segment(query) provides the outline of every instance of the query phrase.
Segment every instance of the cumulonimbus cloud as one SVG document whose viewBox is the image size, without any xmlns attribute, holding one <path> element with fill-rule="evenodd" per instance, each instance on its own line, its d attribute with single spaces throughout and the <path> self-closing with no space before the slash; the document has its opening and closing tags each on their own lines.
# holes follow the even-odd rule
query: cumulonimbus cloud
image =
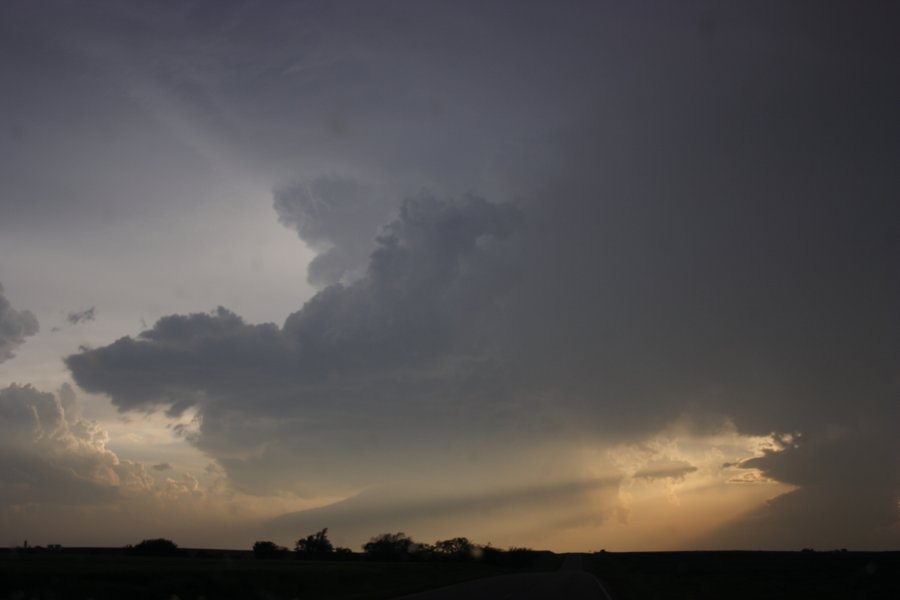
<svg viewBox="0 0 900 600">
<path fill-rule="evenodd" d="M 319 253 L 309 277 L 324 288 L 281 325 L 248 323 L 230 311 L 164 317 L 146 332 L 68 357 L 67 362 L 79 386 L 108 395 L 121 410 L 197 411 L 197 427 L 183 434 L 222 464 L 237 484 L 258 490 L 319 489 L 331 478 L 366 484 L 369 477 L 400 476 L 419 458 L 427 471 L 493 454 L 516 442 L 566 437 L 608 441 L 659 430 L 685 411 L 731 417 L 741 432 L 804 431 L 802 441 L 875 438 L 896 457 L 897 436 L 871 423 L 897 422 L 898 327 L 896 172 L 886 157 L 897 153 L 894 69 L 878 46 L 884 35 L 840 38 L 867 62 L 866 70 L 832 63 L 827 52 L 797 53 L 795 35 L 821 50 L 836 42 L 827 24 L 777 36 L 763 54 L 752 49 L 763 13 L 723 11 L 747 28 L 733 31 L 737 52 L 698 34 L 694 23 L 661 20 L 652 43 L 635 55 L 610 28 L 647 24 L 633 15 L 592 13 L 580 36 L 566 26 L 566 45 L 542 30 L 549 20 L 530 13 L 535 30 L 526 49 L 511 36 L 453 47 L 457 27 L 428 29 L 452 49 L 446 62 L 423 60 L 415 78 L 392 78 L 394 60 L 374 65 L 358 54 L 326 65 L 299 64 L 310 77 L 277 97 L 274 121 L 232 123 L 234 132 L 261 132 L 265 149 L 291 146 L 285 136 L 298 94 L 320 108 L 329 104 L 328 86 L 303 86 L 331 72 L 353 117 L 378 133 L 337 146 L 321 143 L 325 156 L 362 152 L 383 172 L 402 166 L 447 182 L 458 172 L 452 167 L 483 156 L 485 136 L 566 115 L 563 130 L 527 143 L 511 136 L 518 151 L 502 157 L 515 205 L 475 200 L 398 202 L 373 197 L 365 183 L 325 178 L 275 192 L 278 217 Z M 896 515 L 896 484 L 861 484 L 873 494 L 847 493 L 841 469 L 817 469 L 837 457 L 852 464 L 869 460 L 868 445 L 831 442 L 833 450 L 788 451 L 750 463 L 764 474 L 806 489 L 778 505 L 813 503 L 816 490 L 829 490 L 829 514 Z M 494 45 L 514 57 L 530 51 L 524 84 L 509 95 L 493 87 L 446 85 L 463 79 L 487 84 L 501 71 Z M 232 74 L 222 59 L 216 86 L 184 85 L 221 100 L 222 114 L 257 114 L 252 98 L 227 96 Z M 890 90 L 867 97 L 870 109 L 847 113 L 848 80 L 859 90 Z M 803 454 L 817 479 L 801 478 L 785 465 Z M 391 35 L 387 56 L 404 61 L 408 37 Z M 517 113 L 523 91 L 547 109 Z M 414 127 L 404 135 L 395 125 L 421 105 Z M 337 119 L 324 137 L 353 132 L 348 120 Z M 453 109 L 473 103 L 486 108 L 470 120 Z M 435 90 L 436 97 L 399 94 L 397 88 Z M 182 56 L 162 60 L 177 79 Z M 289 80 L 275 70 L 259 76 L 271 83 Z M 582 50 L 575 70 L 568 43 Z M 449 10 L 450 22 L 472 18 Z M 433 119 L 446 106 L 453 118 Z M 464 125 L 477 134 L 453 136 Z M 402 207 L 391 221 L 385 207 Z M 438 138 L 442 152 L 426 153 Z M 640 56 L 621 65 L 615 56 Z"/>
<path fill-rule="evenodd" d="M 66 361 L 80 387 L 109 395 L 121 410 L 165 409 L 174 415 L 195 408 L 199 424 L 184 435 L 219 461 L 240 488 L 265 493 L 284 488 L 311 494 L 344 481 L 344 491 L 372 483 L 372 476 L 403 479 L 403 472 L 440 464 L 440 447 L 451 440 L 486 453 L 498 443 L 483 436 L 512 436 L 520 442 L 532 431 L 534 444 L 565 431 L 601 435 L 610 440 L 648 432 L 689 409 L 733 416 L 745 431 L 761 434 L 774 429 L 818 431 L 847 411 L 844 393 L 856 386 L 863 406 L 883 414 L 887 378 L 862 376 L 882 367 L 875 359 L 863 371 L 853 363 L 827 375 L 832 384 L 825 388 L 814 360 L 841 352 L 839 345 L 809 346 L 811 327 L 800 307 L 804 286 L 795 284 L 779 306 L 771 307 L 766 320 L 784 324 L 784 329 L 760 328 L 740 319 L 740 304 L 712 313 L 697 310 L 734 286 L 774 285 L 791 265 L 778 265 L 754 280 L 734 279 L 709 262 L 711 252 L 736 252 L 731 239 L 704 227 L 706 237 L 688 242 L 658 264 L 643 261 L 640 239 L 626 235 L 636 227 L 656 228 L 661 244 L 674 233 L 634 207 L 596 204 L 587 193 L 589 179 L 571 187 L 553 203 L 495 204 L 473 196 L 452 202 L 422 197 L 403 202 L 396 219 L 382 227 L 363 275 L 351 283 L 328 285 L 279 326 L 249 324 L 228 310 L 165 317 L 139 336 L 70 356 Z M 849 312 L 831 301 L 825 314 L 837 339 L 854 335 L 861 321 L 875 322 L 877 315 Z M 795 360 L 791 379 L 815 400 L 811 405 L 779 387 L 780 372 L 771 361 Z M 690 464 L 647 465 L 636 478 L 681 478 L 693 472 Z M 778 454 L 748 466 L 782 482 L 792 479 L 774 467 L 786 458 Z M 752 254 L 731 259 L 744 270 L 763 258 Z M 450 471 L 464 453 L 454 451 L 443 457 Z M 875 494 L 865 498 L 889 511 L 886 496 Z M 786 239 L 770 241 L 787 253 Z M 843 494 L 833 505 L 844 506 L 851 498 Z M 764 377 L 747 380 L 748 368 Z M 805 489 L 813 489 L 815 482 L 797 481 Z M 817 280 L 833 273 L 810 273 Z"/>
<path fill-rule="evenodd" d="M 317 480 L 347 480 L 359 485 L 368 461 L 347 461 L 345 456 L 359 445 L 358 432 L 341 423 L 359 420 L 381 428 L 384 434 L 369 457 L 408 451 L 405 446 L 413 438 L 431 435 L 418 425 L 450 409 L 448 394 L 458 402 L 481 402 L 494 391 L 477 389 L 475 381 L 489 375 L 487 367 L 493 360 L 491 345 L 478 342 L 499 319 L 505 297 L 511 290 L 502 284 L 509 278 L 500 264 L 501 250 L 522 226 L 522 215 L 514 205 L 491 203 L 474 195 L 450 202 L 422 196 L 404 201 L 397 219 L 383 227 L 363 276 L 349 284 L 333 284 L 318 293 L 279 327 L 273 324 L 251 325 L 223 307 L 209 314 L 167 316 L 135 338 L 125 337 L 107 346 L 68 356 L 67 363 L 81 388 L 111 395 L 120 410 L 145 410 L 161 407 L 176 415 L 194 406 L 201 414 L 199 430 L 185 435 L 216 455 L 234 477 L 261 491 L 272 489 L 259 478 L 273 475 L 280 483 L 315 488 L 316 480 L 285 481 L 277 471 L 258 469 L 259 461 L 301 468 L 320 461 L 330 466 Z M 233 437 L 234 415 L 253 415 L 243 426 L 248 435 Z M 495 419 L 492 408 L 487 407 L 485 424 Z M 495 300 L 485 302 L 488 292 Z"/>
</svg>

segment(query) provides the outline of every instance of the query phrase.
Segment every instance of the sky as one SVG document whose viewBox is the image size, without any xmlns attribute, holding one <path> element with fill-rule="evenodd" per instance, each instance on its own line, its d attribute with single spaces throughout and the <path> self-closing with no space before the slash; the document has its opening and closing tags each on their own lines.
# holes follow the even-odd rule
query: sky
<svg viewBox="0 0 900 600">
<path fill-rule="evenodd" d="M 0 544 L 122 545 L 164 536 L 183 546 L 247 548 L 261 538 L 287 545 L 326 526 L 334 543 L 355 548 L 378 533 L 402 530 L 421 542 L 465 535 L 475 542 L 558 550 L 897 549 L 900 545 L 900 86 L 896 27 L 900 6 L 890 2 L 322 1 L 195 0 L 187 2 L 10 0 L 0 13 L 0 350 Z"/>
</svg>

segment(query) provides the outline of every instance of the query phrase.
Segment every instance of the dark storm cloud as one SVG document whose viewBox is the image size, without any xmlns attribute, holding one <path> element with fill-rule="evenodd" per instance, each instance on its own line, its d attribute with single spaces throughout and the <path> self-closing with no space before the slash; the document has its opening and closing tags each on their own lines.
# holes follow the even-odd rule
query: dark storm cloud
<svg viewBox="0 0 900 600">
<path fill-rule="evenodd" d="M 764 476 L 798 486 L 796 490 L 772 500 L 745 519 L 727 526 L 712 536 L 719 546 L 738 543 L 762 548 L 777 543 L 786 550 L 807 547 L 830 549 L 839 539 L 846 548 L 891 547 L 896 545 L 897 502 L 900 491 L 900 449 L 893 438 L 900 413 L 895 407 L 882 413 L 883 422 L 875 422 L 861 414 L 853 424 L 833 424 L 827 429 L 814 430 L 789 444 L 785 449 L 743 462 L 740 467 L 760 470 Z"/>
<path fill-rule="evenodd" d="M 333 448 L 335 456 L 321 459 L 332 467 L 325 478 L 339 480 L 344 468 L 333 464 L 357 447 L 357 426 L 383 424 L 385 440 L 372 444 L 402 453 L 411 439 L 428 434 L 417 429 L 418 419 L 432 417 L 398 418 L 396 413 L 419 409 L 429 416 L 452 410 L 443 396 L 450 393 L 460 402 L 494 393 L 496 385 L 479 385 L 479 378 L 495 378 L 481 366 L 490 359 L 490 345 L 477 346 L 495 321 L 505 295 L 504 248 L 522 225 L 521 213 L 512 205 L 493 204 L 474 196 L 454 201 L 421 196 L 404 201 L 397 219 L 383 227 L 364 275 L 349 285 L 333 284 L 313 297 L 280 328 L 272 324 L 250 325 L 222 307 L 213 313 L 165 317 L 135 338 L 125 337 L 108 346 L 72 355 L 65 360 L 82 389 L 110 394 L 120 410 L 150 410 L 162 406 L 175 415 L 196 404 L 202 412 L 201 430 L 194 440 L 218 456 L 238 479 L 251 479 L 258 490 L 272 488 L 260 479 L 280 475 L 260 467 L 258 452 L 269 462 L 294 464 L 318 460 L 313 449 Z M 241 414 L 263 416 L 263 421 L 245 420 Z M 365 461 L 352 464 L 350 470 L 364 470 Z M 493 419 L 486 410 L 485 425 Z M 494 299 L 485 305 L 486 293 Z"/>
<path fill-rule="evenodd" d="M 226 392 L 237 382 L 244 380 L 252 387 L 250 375 L 283 371 L 287 362 L 286 341 L 275 325 L 246 325 L 240 317 L 221 307 L 212 314 L 173 315 L 159 320 L 152 329 L 142 332 L 137 339 L 125 337 L 104 348 L 84 352 L 67 358 L 67 364 L 78 376 L 79 385 L 86 390 L 103 390 L 111 395 L 115 404 L 122 410 L 147 408 L 156 405 L 169 405 L 173 414 L 179 414 L 195 403 L 199 393 L 205 390 Z"/>
<path fill-rule="evenodd" d="M 27 228 L 71 228 L 118 221 L 121 217 L 158 212 L 168 199 L 158 193 L 160 182 L 155 168 L 165 169 L 167 183 L 181 189 L 182 197 L 199 194 L 201 188 L 188 180 L 208 168 L 187 145 L 165 135 L 165 129 L 142 104 L 123 68 L 111 67 L 126 56 L 122 53 L 109 53 L 104 60 L 94 56 L 109 37 L 103 26 L 112 26 L 116 20 L 139 22 L 138 13 L 122 5 L 121 11 L 101 3 L 76 8 L 55 1 L 35 3 L 14 1 L 0 6 L 0 66 L 11 83 L 0 101 L 0 107 L 12 135 L 0 136 L 0 176 L 4 182 L 0 199 L 0 228 L 7 236 Z M 124 189 L 130 188 L 124 201 Z"/>
<path fill-rule="evenodd" d="M 96 316 L 96 312 L 95 307 L 89 307 L 91 308 L 69 312 L 66 319 L 70 324 L 75 325 L 95 320 Z"/>
<path fill-rule="evenodd" d="M 0 363 L 15 357 L 13 351 L 24 342 L 26 337 L 32 336 L 38 332 L 39 328 L 38 320 L 31 311 L 24 310 L 18 311 L 13 309 L 9 301 L 5 296 L 2 284 L 0 284 Z"/>
<path fill-rule="evenodd" d="M 274 194 L 274 206 L 280 220 L 283 224 L 296 230 L 300 238 L 319 252 L 308 268 L 308 281 L 315 285 L 326 285 L 350 279 L 361 274 L 374 247 L 379 227 L 388 221 L 396 208 L 395 203 L 386 201 L 358 182 L 347 178 L 319 178 L 308 182 L 277 190 Z"/>
<path fill-rule="evenodd" d="M 778 508 L 810 504 L 822 489 L 830 493 L 820 518 L 850 511 L 896 517 L 896 493 L 878 483 L 851 490 L 844 470 L 821 467 L 837 456 L 853 464 L 868 460 L 867 444 L 814 442 L 837 427 L 846 440 L 874 439 L 896 457 L 897 437 L 866 424 L 896 417 L 900 339 L 896 307 L 900 305 L 897 160 L 900 156 L 897 79 L 890 6 L 854 8 L 709 4 L 700 9 L 580 7 L 570 12 L 493 5 L 469 13 L 439 2 L 440 10 L 380 9 L 364 30 L 335 28 L 335 39 L 359 38 L 346 54 L 277 61 L 259 49 L 258 21 L 234 16 L 188 26 L 218 39 L 231 27 L 262 72 L 232 71 L 214 48 L 208 85 L 184 88 L 191 106 L 207 98 L 218 116 L 259 109 L 229 124 L 274 161 L 291 149 L 289 112 L 302 109 L 332 127 L 304 130 L 322 155 L 363 163 L 377 175 L 415 172 L 441 189 L 475 186 L 478 165 L 490 163 L 503 195 L 450 201 L 421 198 L 393 204 L 349 179 L 314 179 L 306 186 L 276 188 L 277 215 L 319 253 L 309 277 L 327 286 L 279 326 L 247 324 L 231 312 L 168 317 L 140 335 L 71 356 L 66 360 L 79 386 L 109 395 L 122 410 L 198 408 L 201 423 L 189 439 L 220 460 L 236 481 L 267 489 L 304 484 L 347 475 L 363 479 L 375 455 L 408 462 L 415 449 L 452 440 L 485 449 L 506 434 L 536 441 L 567 435 L 614 441 L 655 432 L 686 411 L 731 418 L 744 433 L 804 431 L 799 448 L 761 458 L 755 468 L 802 489 L 774 504 L 767 518 L 776 523 Z M 792 465 L 799 459 L 820 466 L 815 480 L 798 476 Z M 333 24 L 339 9 L 323 10 L 319 23 Z M 304 74 L 282 88 L 276 84 L 287 72 Z M 179 82 L 193 62 L 179 70 L 162 59 Z M 387 224 L 384 210 L 400 205 L 399 216 Z M 386 24 L 397 13 L 410 17 L 399 25 Z"/>
</svg>

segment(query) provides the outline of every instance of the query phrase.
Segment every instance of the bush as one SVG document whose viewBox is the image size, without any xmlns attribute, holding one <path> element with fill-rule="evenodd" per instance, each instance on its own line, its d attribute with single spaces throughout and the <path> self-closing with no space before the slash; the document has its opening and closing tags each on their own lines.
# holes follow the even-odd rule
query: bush
<svg viewBox="0 0 900 600">
<path fill-rule="evenodd" d="M 295 552 L 298 558 L 327 558 L 334 553 L 334 548 L 327 536 L 327 528 L 323 528 L 321 531 L 298 540 L 295 545 Z"/>
<path fill-rule="evenodd" d="M 283 558 L 288 555 L 288 549 L 278 545 L 270 541 L 256 541 L 253 546 L 253 552 L 254 558 L 261 559 L 274 559 Z"/>
<path fill-rule="evenodd" d="M 155 539 L 147 539 L 143 540 L 138 544 L 127 549 L 128 553 L 137 556 L 160 556 L 167 557 L 183 555 L 183 551 L 179 550 L 176 544 L 170 540 L 161 538 Z"/>
<path fill-rule="evenodd" d="M 434 545 L 433 550 L 436 556 L 447 559 L 458 560 L 464 560 L 472 558 L 475 553 L 476 548 L 466 537 L 459 537 L 450 539 L 437 541 Z"/>
<path fill-rule="evenodd" d="M 363 549 L 367 556 L 373 559 L 378 560 L 394 561 L 399 560 L 408 560 L 411 554 L 417 545 L 410 537 L 401 532 L 395 533 L 387 533 L 381 534 L 370 539 L 370 541 L 363 545 Z"/>
</svg>

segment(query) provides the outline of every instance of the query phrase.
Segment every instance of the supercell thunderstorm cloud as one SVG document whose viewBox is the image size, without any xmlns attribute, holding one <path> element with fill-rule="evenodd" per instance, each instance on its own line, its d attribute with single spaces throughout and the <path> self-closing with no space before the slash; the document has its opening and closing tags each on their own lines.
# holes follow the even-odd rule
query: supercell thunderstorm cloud
<svg viewBox="0 0 900 600">
<path fill-rule="evenodd" d="M 99 521 L 95 539 L 119 544 L 164 521 L 198 544 L 245 545 L 260 533 L 284 540 L 327 526 L 339 542 L 356 545 L 379 531 L 402 529 L 421 537 L 483 533 L 490 541 L 558 549 L 896 547 L 900 538 L 900 312 L 900 120 L 892 5 L 662 3 L 288 2 L 96 2 L 80 7 L 43 1 L 10 3 L 0 9 L 4 68 L 16 89 L 0 101 L 8 121 L 0 174 L 0 404 L 4 451 L 0 472 L 0 511 L 30 525 L 89 514 Z M 245 517 L 224 532 L 217 526 L 239 512 Z M 141 513 L 131 526 L 109 514 Z M 86 535 L 70 524 L 59 535 Z"/>
</svg>

